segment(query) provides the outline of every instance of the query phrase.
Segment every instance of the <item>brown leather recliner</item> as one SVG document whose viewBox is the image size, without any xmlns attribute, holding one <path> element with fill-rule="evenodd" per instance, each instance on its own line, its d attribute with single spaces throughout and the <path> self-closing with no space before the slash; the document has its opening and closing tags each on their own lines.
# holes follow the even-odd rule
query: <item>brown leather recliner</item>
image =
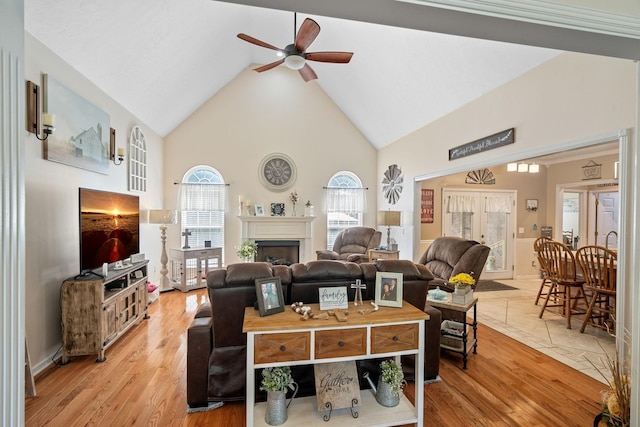
<svg viewBox="0 0 640 427">
<path fill-rule="evenodd" d="M 430 270 L 434 277 L 430 284 L 430 288 L 440 287 L 442 290 L 453 292 L 454 288 L 450 286 L 446 283 L 451 277 L 459 273 L 467 273 L 473 276 L 477 284 L 490 251 L 489 247 L 473 240 L 468 240 L 458 237 L 447 236 L 436 238 L 419 260 L 418 263 L 424 265 Z"/>
<path fill-rule="evenodd" d="M 232 264 L 222 269 L 213 270 L 207 274 L 207 283 L 210 303 L 203 304 L 196 313 L 194 320 L 188 329 L 187 344 L 187 402 L 190 407 L 207 406 L 208 401 L 232 401 L 245 399 L 246 357 L 246 334 L 242 332 L 245 307 L 253 307 L 257 299 L 255 287 L 255 279 L 274 277 L 279 277 L 284 289 L 290 282 L 290 272 L 287 266 L 272 266 L 267 262 Z"/>
<path fill-rule="evenodd" d="M 333 251 L 326 250 L 316 251 L 318 260 L 339 260 L 359 263 L 369 261 L 368 254 L 368 250 L 376 248 L 380 245 L 381 237 L 381 232 L 369 227 L 351 227 L 344 230 L 338 234 L 333 245 Z"/>
</svg>

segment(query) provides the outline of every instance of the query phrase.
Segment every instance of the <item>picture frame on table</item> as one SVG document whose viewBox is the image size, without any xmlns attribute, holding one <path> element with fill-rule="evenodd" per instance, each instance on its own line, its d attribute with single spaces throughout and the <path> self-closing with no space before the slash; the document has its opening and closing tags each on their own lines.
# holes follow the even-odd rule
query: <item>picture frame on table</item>
<svg viewBox="0 0 640 427">
<path fill-rule="evenodd" d="M 375 303 L 380 306 L 397 307 L 402 307 L 403 295 L 403 273 L 381 272 L 377 272 L 376 275 L 375 298 Z"/>
<path fill-rule="evenodd" d="M 255 216 L 265 216 L 264 205 L 260 204 L 256 204 L 254 207 L 255 212 Z"/>
<path fill-rule="evenodd" d="M 280 278 L 276 277 L 268 277 L 270 278 L 255 279 L 255 286 L 259 312 L 261 317 L 278 313 L 284 311 L 284 303 L 283 292 Z"/>
</svg>

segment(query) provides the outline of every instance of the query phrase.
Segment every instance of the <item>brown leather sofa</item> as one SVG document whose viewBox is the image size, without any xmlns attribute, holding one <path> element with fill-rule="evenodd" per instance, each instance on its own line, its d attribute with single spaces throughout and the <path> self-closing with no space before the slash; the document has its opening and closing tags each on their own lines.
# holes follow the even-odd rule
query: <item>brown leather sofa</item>
<svg viewBox="0 0 640 427">
<path fill-rule="evenodd" d="M 437 238 L 434 241 L 420 258 L 418 264 L 424 265 L 430 270 L 434 277 L 430 284 L 430 288 L 440 287 L 440 289 L 451 292 L 455 289 L 446 283 L 451 277 L 459 273 L 467 273 L 472 275 L 477 282 L 479 279 L 490 251 L 489 247 L 473 240 L 468 240 L 457 237 L 446 236 Z"/>
<path fill-rule="evenodd" d="M 279 277 L 283 286 L 283 290 L 287 304 L 296 299 L 309 303 L 318 302 L 317 288 L 321 286 L 345 286 L 360 278 L 367 286 L 367 296 L 363 295 L 363 299 L 371 299 L 375 285 L 375 272 L 380 271 L 392 271 L 404 273 L 404 299 L 430 314 L 431 319 L 426 322 L 425 335 L 426 348 L 425 355 L 425 379 L 437 378 L 439 370 L 441 312 L 425 303 L 428 286 L 432 276 L 425 267 L 405 260 L 401 261 L 380 260 L 373 264 L 358 264 L 347 262 L 325 260 L 287 266 L 272 266 L 267 263 L 243 263 L 230 265 L 207 274 L 207 284 L 210 302 L 202 305 L 197 312 L 187 334 L 187 402 L 190 407 L 206 406 L 209 401 L 232 401 L 245 399 L 246 364 L 246 334 L 241 333 L 245 307 L 254 306 L 256 301 L 255 278 Z M 350 300 L 354 299 L 349 286 Z"/>
<path fill-rule="evenodd" d="M 318 260 L 339 260 L 360 263 L 369 261 L 368 254 L 368 250 L 376 248 L 380 245 L 381 237 L 381 232 L 369 227 L 351 227 L 344 230 L 338 234 L 334 243 L 331 251 L 328 250 L 316 251 Z"/>
</svg>

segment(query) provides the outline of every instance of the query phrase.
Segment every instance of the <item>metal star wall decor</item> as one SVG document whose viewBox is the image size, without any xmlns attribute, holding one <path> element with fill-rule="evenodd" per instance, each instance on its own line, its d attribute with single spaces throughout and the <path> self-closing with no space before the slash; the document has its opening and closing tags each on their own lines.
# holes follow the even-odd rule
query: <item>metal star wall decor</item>
<svg viewBox="0 0 640 427">
<path fill-rule="evenodd" d="M 383 189 L 383 194 L 384 196 L 390 204 L 396 204 L 400 197 L 403 187 L 403 182 L 402 173 L 400 169 L 396 164 L 393 164 L 388 167 L 387 171 L 385 171 L 383 181 L 382 179 Z"/>
</svg>

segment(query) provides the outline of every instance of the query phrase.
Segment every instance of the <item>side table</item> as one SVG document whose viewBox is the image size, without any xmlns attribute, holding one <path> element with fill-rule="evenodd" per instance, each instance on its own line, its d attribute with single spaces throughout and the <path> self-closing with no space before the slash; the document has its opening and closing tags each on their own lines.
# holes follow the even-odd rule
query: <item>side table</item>
<svg viewBox="0 0 640 427">
<path fill-rule="evenodd" d="M 443 338 L 449 338 L 441 343 L 441 348 L 454 352 L 462 354 L 463 358 L 463 369 L 467 369 L 467 355 L 472 350 L 475 355 L 477 352 L 477 306 L 478 298 L 474 297 L 471 301 L 466 304 L 455 304 L 451 302 L 452 295 L 448 294 L 445 300 L 435 300 L 428 297 L 426 302 L 434 307 L 443 309 L 443 325 L 446 322 L 454 322 L 461 326 L 461 331 L 441 331 Z M 458 319 L 453 319 L 447 316 L 447 312 L 453 312 L 460 313 L 463 321 L 459 323 Z M 473 308 L 473 319 L 470 324 L 467 320 L 467 313 Z M 468 325 L 472 327 L 472 336 L 469 337 Z"/>
<path fill-rule="evenodd" d="M 393 250 L 370 249 L 368 252 L 368 256 L 370 261 L 378 259 L 399 260 L 399 250 L 391 251 Z"/>
</svg>

